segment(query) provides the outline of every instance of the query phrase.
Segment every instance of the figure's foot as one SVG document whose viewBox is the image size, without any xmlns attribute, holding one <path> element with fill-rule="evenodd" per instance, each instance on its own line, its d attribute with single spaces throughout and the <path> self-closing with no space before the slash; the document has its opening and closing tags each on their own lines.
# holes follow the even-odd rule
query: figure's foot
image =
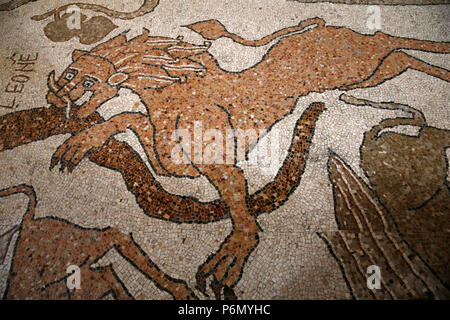
<svg viewBox="0 0 450 320">
<path fill-rule="evenodd" d="M 259 242 L 259 238 L 256 231 L 246 232 L 238 230 L 234 230 L 225 240 L 217 252 L 209 257 L 205 263 L 200 266 L 196 276 L 197 282 L 197 287 L 204 295 L 208 296 L 206 292 L 206 282 L 208 277 L 212 276 L 211 288 L 215 295 L 216 299 L 220 299 L 223 293 L 225 299 L 237 299 L 233 288 L 239 280 L 243 271 L 244 266 L 247 259 Z"/>
</svg>

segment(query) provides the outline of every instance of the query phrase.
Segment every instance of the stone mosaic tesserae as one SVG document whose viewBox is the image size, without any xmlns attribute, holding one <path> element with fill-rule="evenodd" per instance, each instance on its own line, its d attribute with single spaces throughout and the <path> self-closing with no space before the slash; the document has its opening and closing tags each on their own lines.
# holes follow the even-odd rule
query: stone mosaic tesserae
<svg viewBox="0 0 450 320">
<path fill-rule="evenodd" d="M 111 9 L 101 4 L 59 3 L 42 0 L 33 2 L 4 1 L 0 7 L 4 29 L 1 52 L 0 162 L 2 166 L 0 192 L 0 286 L 4 299 L 431 299 L 449 299 L 449 231 L 450 196 L 449 177 L 450 115 L 448 109 L 450 43 L 446 31 L 449 22 L 442 18 L 450 9 L 445 3 L 379 2 L 319 3 L 315 1 L 263 1 L 257 5 L 238 2 L 220 3 L 201 11 L 197 2 L 141 1 L 117 3 Z M 238 6 L 248 16 L 246 25 L 235 13 Z"/>
</svg>

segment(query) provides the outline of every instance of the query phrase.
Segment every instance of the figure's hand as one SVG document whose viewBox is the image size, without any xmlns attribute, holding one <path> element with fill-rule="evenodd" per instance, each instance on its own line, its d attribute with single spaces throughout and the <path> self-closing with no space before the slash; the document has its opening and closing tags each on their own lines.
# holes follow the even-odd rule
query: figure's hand
<svg viewBox="0 0 450 320">
<path fill-rule="evenodd" d="M 235 299 L 237 298 L 233 290 L 233 288 L 239 280 L 243 271 L 244 265 L 248 257 L 257 245 L 259 241 L 257 232 L 248 233 L 238 230 L 234 230 L 225 240 L 217 252 L 209 257 L 207 261 L 200 266 L 196 275 L 197 283 L 197 288 L 206 296 L 206 281 L 208 277 L 212 275 L 213 279 L 211 283 L 211 287 L 217 299 L 220 299 L 223 293 L 225 299 Z"/>
<path fill-rule="evenodd" d="M 70 173 L 73 171 L 75 167 L 92 148 L 102 146 L 109 137 L 96 127 L 92 127 L 81 132 L 69 138 L 60 146 L 58 148 L 53 155 L 51 160 L 50 169 L 51 171 L 60 161 L 61 163 L 60 171 L 63 172 L 66 167 Z"/>
</svg>

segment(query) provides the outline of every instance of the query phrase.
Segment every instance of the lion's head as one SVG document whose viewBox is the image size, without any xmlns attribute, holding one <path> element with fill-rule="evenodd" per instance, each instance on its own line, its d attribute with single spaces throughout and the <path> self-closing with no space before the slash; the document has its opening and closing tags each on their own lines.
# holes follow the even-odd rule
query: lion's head
<svg viewBox="0 0 450 320">
<path fill-rule="evenodd" d="M 206 52 L 211 43 L 207 42 L 202 45 L 195 45 L 182 41 L 182 38 L 152 37 L 148 35 L 148 30 L 145 30 L 142 35 L 130 40 L 123 34 L 97 46 L 90 51 L 74 50 L 72 54 L 73 61 L 56 81 L 54 70 L 49 74 L 48 81 L 49 92 L 47 96 L 47 102 L 61 108 L 67 107 L 67 116 L 73 115 L 79 118 L 86 118 L 105 102 L 118 94 L 120 88 L 128 88 L 138 93 L 143 90 L 158 89 L 186 81 L 190 73 L 202 75 L 206 69 L 203 65 L 190 59 L 188 57 Z"/>
</svg>

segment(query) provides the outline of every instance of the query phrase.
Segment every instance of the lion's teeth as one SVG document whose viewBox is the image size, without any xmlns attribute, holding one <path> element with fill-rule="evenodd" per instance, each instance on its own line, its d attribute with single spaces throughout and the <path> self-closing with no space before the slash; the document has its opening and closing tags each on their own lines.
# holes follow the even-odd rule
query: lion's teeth
<svg viewBox="0 0 450 320">
<path fill-rule="evenodd" d="M 74 102 L 78 107 L 82 106 L 84 103 L 89 102 L 92 97 L 93 93 L 93 91 L 85 91 L 85 93 Z"/>
</svg>

